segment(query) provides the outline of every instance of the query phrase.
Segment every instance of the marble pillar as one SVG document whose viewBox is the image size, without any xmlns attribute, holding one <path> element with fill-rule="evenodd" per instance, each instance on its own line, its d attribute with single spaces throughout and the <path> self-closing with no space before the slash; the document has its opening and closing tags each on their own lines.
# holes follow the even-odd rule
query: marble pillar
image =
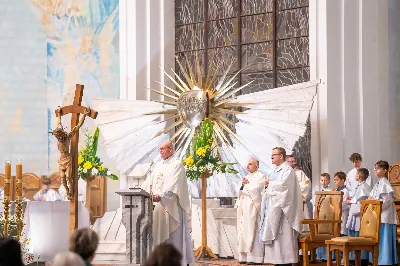
<svg viewBox="0 0 400 266">
<path fill-rule="evenodd" d="M 152 246 L 152 212 L 150 196 L 147 192 L 139 188 L 132 189 L 128 189 L 115 191 L 122 197 L 122 222 L 126 229 L 126 263 L 143 265 L 149 254 Z"/>
</svg>

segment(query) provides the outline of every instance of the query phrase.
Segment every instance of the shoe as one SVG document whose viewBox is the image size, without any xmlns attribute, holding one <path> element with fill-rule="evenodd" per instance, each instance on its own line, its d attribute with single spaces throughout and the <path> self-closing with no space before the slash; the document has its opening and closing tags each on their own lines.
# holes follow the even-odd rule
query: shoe
<svg viewBox="0 0 400 266">
<path fill-rule="evenodd" d="M 246 264 L 246 262 L 244 261 L 239 261 L 239 264 Z"/>
<path fill-rule="evenodd" d="M 245 264 L 250 265 L 263 265 L 260 263 L 248 262 Z"/>
</svg>

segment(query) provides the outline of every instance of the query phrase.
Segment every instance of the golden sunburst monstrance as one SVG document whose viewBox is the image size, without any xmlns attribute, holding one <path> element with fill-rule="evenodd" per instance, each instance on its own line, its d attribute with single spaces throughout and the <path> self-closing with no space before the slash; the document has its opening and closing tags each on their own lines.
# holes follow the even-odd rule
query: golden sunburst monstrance
<svg viewBox="0 0 400 266">
<path fill-rule="evenodd" d="M 214 71 L 210 72 L 204 77 L 201 72 L 201 67 L 196 52 L 195 65 L 191 65 L 186 56 L 186 68 L 176 56 L 176 60 L 184 77 L 185 81 L 173 70 L 175 78 L 164 71 L 165 75 L 171 80 L 176 87 L 176 90 L 166 85 L 159 82 L 158 83 L 173 94 L 171 94 L 152 89 L 148 89 L 173 100 L 169 101 L 162 101 L 152 100 L 168 106 L 167 110 L 149 113 L 149 115 L 158 114 L 166 115 L 168 114 L 173 116 L 164 121 L 175 119 L 176 121 L 164 129 L 155 136 L 159 136 L 174 128 L 179 128 L 170 138 L 171 142 L 175 143 L 178 149 L 184 146 L 180 158 L 188 147 L 193 137 L 195 130 L 193 130 L 202 120 L 208 118 L 212 122 L 214 130 L 214 138 L 218 144 L 224 144 L 231 147 L 231 142 L 226 136 L 232 137 L 242 143 L 241 138 L 228 127 L 236 124 L 228 119 L 224 116 L 229 115 L 245 114 L 238 108 L 255 103 L 242 103 L 234 102 L 236 93 L 252 83 L 250 82 L 237 88 L 234 88 L 238 81 L 234 82 L 235 77 L 241 72 L 239 71 L 227 80 L 231 65 L 226 70 L 217 83 L 217 75 L 219 67 L 214 68 Z M 194 91 L 200 92 L 193 96 Z M 188 94 L 192 94 L 191 98 Z"/>
</svg>

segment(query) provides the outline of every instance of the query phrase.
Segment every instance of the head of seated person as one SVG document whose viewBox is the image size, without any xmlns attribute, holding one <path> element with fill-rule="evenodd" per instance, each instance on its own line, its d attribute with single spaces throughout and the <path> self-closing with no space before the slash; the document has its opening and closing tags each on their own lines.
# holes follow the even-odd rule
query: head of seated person
<svg viewBox="0 0 400 266">
<path fill-rule="evenodd" d="M 180 266 L 181 264 L 182 256 L 180 252 L 171 244 L 166 243 L 162 243 L 156 247 L 155 248 L 146 261 L 144 266 Z"/>
<path fill-rule="evenodd" d="M 5 265 L 22 266 L 24 265 L 22 261 L 21 251 L 21 247 L 20 243 L 16 240 L 12 238 L 8 237 L 3 237 L 1 238 L 0 239 L 0 265 Z"/>
<path fill-rule="evenodd" d="M 52 266 L 72 266 L 70 265 L 79 266 L 85 266 L 85 263 L 81 257 L 77 254 L 69 251 L 70 252 L 65 252 L 56 254 L 53 260 Z"/>
<path fill-rule="evenodd" d="M 88 265 L 93 260 L 99 241 L 98 236 L 95 231 L 88 228 L 83 228 L 81 229 L 75 230 L 72 234 L 70 238 L 69 245 L 69 250 L 78 254 Z"/>
</svg>

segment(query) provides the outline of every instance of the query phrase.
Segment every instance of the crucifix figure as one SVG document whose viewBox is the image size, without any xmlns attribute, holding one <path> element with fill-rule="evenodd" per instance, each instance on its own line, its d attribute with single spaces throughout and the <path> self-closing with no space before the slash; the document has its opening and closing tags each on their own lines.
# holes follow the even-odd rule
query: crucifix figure
<svg viewBox="0 0 400 266">
<path fill-rule="evenodd" d="M 73 191 L 68 188 L 73 188 L 75 183 L 71 176 L 71 162 L 72 164 L 70 149 L 71 140 L 72 138 L 80 128 L 83 124 L 86 116 L 90 114 L 90 108 L 86 108 L 84 114 L 80 119 L 78 125 L 73 128 L 70 133 L 66 132 L 62 125 L 61 119 L 62 113 L 62 108 L 60 107 L 56 110 L 57 122 L 57 127 L 51 133 L 58 139 L 57 146 L 60 152 L 60 158 L 58 162 L 59 164 L 59 173 L 64 186 L 67 192 L 68 197 L 69 201 L 73 199 Z"/>
<path fill-rule="evenodd" d="M 83 106 L 81 106 L 84 86 L 77 84 L 76 87 L 74 100 L 72 105 L 59 108 L 55 111 L 57 119 L 57 128 L 51 132 L 57 139 L 58 143 L 57 145 L 60 152 L 59 168 L 63 183 L 64 186 L 67 191 L 70 202 L 70 234 L 78 227 L 78 157 L 79 128 L 83 125 L 84 121 L 87 116 L 93 119 L 96 119 L 98 113 L 94 110 Z M 71 132 L 67 133 L 63 128 L 61 122 L 61 117 L 67 114 L 72 114 L 71 121 Z M 83 118 L 79 119 L 79 114 L 83 114 Z"/>
</svg>

